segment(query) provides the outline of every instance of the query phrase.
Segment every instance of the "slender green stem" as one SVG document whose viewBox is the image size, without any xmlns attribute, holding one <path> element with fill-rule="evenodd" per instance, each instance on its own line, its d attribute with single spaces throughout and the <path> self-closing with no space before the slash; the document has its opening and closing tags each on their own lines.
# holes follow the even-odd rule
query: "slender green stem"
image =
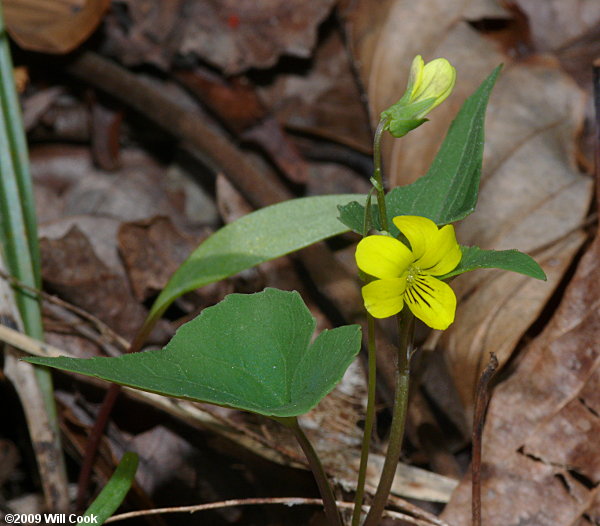
<svg viewBox="0 0 600 526">
<path fill-rule="evenodd" d="M 374 162 L 374 174 L 373 178 L 375 187 L 377 191 L 377 198 L 380 221 L 382 230 L 388 231 L 387 213 L 385 199 L 385 191 L 382 174 L 381 147 L 381 137 L 388 119 L 381 119 L 376 129 L 374 136 L 373 156 Z"/>
<path fill-rule="evenodd" d="M 352 519 L 352 526 L 358 526 L 360 522 L 361 513 L 369 454 L 371 440 L 375 419 L 376 372 L 376 356 L 375 325 L 374 318 L 369 314 L 367 315 L 368 343 L 368 390 L 365 423 L 360 463 Z"/>
<path fill-rule="evenodd" d="M 398 316 L 399 332 L 399 340 L 396 388 L 392 421 L 388 447 L 379 484 L 373 500 L 371 508 L 364 522 L 364 526 L 377 526 L 380 521 L 389 496 L 401 452 L 406 417 L 409 386 L 409 364 L 414 328 L 414 317 L 406 306 Z"/>
<path fill-rule="evenodd" d="M 325 514 L 330 526 L 343 526 L 341 518 L 336 504 L 336 500 L 324 469 L 317 454 L 300 426 L 296 417 L 289 417 L 285 418 L 274 418 L 291 430 L 301 447 L 308 461 L 311 470 L 314 476 L 323 501 Z"/>
</svg>

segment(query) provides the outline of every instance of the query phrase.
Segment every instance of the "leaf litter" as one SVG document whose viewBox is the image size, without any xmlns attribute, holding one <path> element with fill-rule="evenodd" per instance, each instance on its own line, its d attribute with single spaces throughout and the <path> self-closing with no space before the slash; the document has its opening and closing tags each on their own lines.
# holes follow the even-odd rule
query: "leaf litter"
<svg viewBox="0 0 600 526">
<path fill-rule="evenodd" d="M 262 103 L 257 119 L 273 116 L 284 126 L 283 137 L 307 151 L 299 132 L 313 138 L 309 149 L 320 147 L 319 138 L 362 153 L 370 150 L 369 126 L 353 70 L 358 70 L 369 97 L 372 115 L 404 90 L 404 67 L 416 53 L 448 56 L 459 68 L 458 92 L 432 115 L 432 121 L 412 136 L 387 147 L 387 168 L 395 185 L 410 182 L 422 173 L 437 149 L 434 128 L 445 128 L 462 100 L 491 68 L 503 61 L 506 65 L 488 114 L 485 169 L 478 212 L 462 224 L 459 233 L 463 242 L 529 251 L 542 261 L 550 282 L 538 288 L 497 272 L 474 273 L 472 282 L 460 277 L 454 285 L 463 299 L 458 323 L 442 344 L 467 412 L 480 363 L 490 349 L 499 352 L 505 363 L 564 275 L 587 236 L 577 228 L 585 218 L 591 194 L 591 182 L 577 170 L 575 137 L 583 121 L 583 95 L 552 57 L 536 55 L 523 60 L 506 55 L 489 35 L 483 36 L 473 23 L 484 19 L 509 19 L 513 14 L 491 0 L 453 4 L 425 1 L 407 11 L 407 3 L 389 0 L 372 10 L 366 2 L 354 2 L 352 11 L 340 11 L 350 21 L 346 27 L 354 63 L 349 63 L 341 38 L 330 31 L 318 40 L 317 28 L 331 12 L 333 1 L 295 9 L 301 23 L 294 24 L 284 2 L 264 3 L 262 12 L 248 13 L 233 3 L 218 11 L 210 1 L 202 3 L 125 0 L 115 3 L 106 20 L 100 49 L 128 65 L 153 64 L 168 76 L 198 60 L 224 85 L 241 82 L 249 92 L 259 91 Z M 199 239 L 217 224 L 213 221 L 195 222 L 181 210 L 189 192 L 165 186 L 166 163 L 146 155 L 142 136 L 127 115 L 121 134 L 123 169 L 99 173 L 63 142 L 54 158 L 42 157 L 36 171 L 39 211 L 49 240 L 60 238 L 74 226 L 75 245 L 99 276 L 113 276 L 124 290 L 131 287 L 135 295 L 127 295 L 125 318 L 131 318 L 163 283 L 168 269 L 177 263 L 160 250 L 161 242 L 174 245 L 182 256 L 191 238 Z M 548 521 L 534 524 L 578 524 L 598 516 L 598 492 L 588 487 L 597 481 L 597 459 L 584 440 L 596 430 L 592 417 L 597 410 L 591 375 L 579 388 L 562 382 L 565 403 L 549 407 L 531 424 L 520 412 L 497 409 L 502 387 L 522 377 L 520 389 L 528 393 L 527 375 L 518 373 L 537 344 L 535 340 L 518 358 L 492 401 L 486 440 L 509 458 L 509 469 L 484 450 L 484 460 L 497 468 L 485 482 L 494 491 L 513 496 L 512 469 L 525 490 L 522 498 L 506 507 L 516 516 Z M 356 443 L 365 384 L 357 367 L 333 394 L 332 405 L 317 409 L 305 422 L 332 469 L 352 464 Z M 572 1 L 559 11 L 524 0 L 517 3 L 530 22 L 535 49 L 553 52 L 593 29 L 595 17 Z M 239 424 L 229 439 L 253 452 L 261 451 L 257 443 L 239 434 L 241 430 L 264 441 L 273 452 L 263 454 L 290 465 L 293 454 L 276 457 L 277 445 L 283 439 L 274 430 L 228 410 L 223 416 Z M 275 283 L 297 289 L 302 282 L 293 260 L 263 265 L 253 286 Z M 415 471 L 399 480 L 416 480 L 425 493 L 411 495 L 420 499 L 439 491 L 437 499 L 447 500 L 456 482 L 443 478 L 418 478 Z M 338 149 L 327 171 L 308 161 L 314 189 L 327 188 L 332 173 L 341 167 Z M 62 97 L 50 92 L 32 119 L 32 138 L 53 120 L 43 121 Z M 468 481 L 464 481 L 447 509 L 447 521 L 460 523 Z M 47 266 L 49 287 L 78 255 L 67 251 L 60 260 L 57 249 L 55 267 Z M 556 395 L 552 379 L 561 377 L 559 367 L 540 375 L 548 382 L 531 408 Z M 335 186 L 335 192 L 355 191 L 364 181 L 349 169 Z M 180 438 L 157 429 L 147 435 L 156 443 L 173 441 L 173 462 L 186 454 L 175 447 Z M 186 312 L 218 300 L 220 292 L 205 290 L 203 299 L 179 302 Z M 322 328 L 332 324 L 317 299 L 312 306 Z M 300 74 L 282 71 L 290 55 L 303 62 Z M 105 284 L 91 281 L 88 289 L 73 287 L 73 299 Z M 267 31 L 270 49 L 256 41 L 256 29 Z M 142 145 L 132 166 L 129 145 L 141 139 Z M 274 127 L 259 140 L 267 144 L 283 129 Z M 539 515 L 548 502 L 563 515 Z M 256 68 L 263 68 L 274 83 L 262 84 Z M 249 286 L 238 279 L 227 282 L 227 290 Z M 565 13 L 575 13 L 578 24 L 565 25 Z M 520 437 L 503 443 L 506 427 Z M 334 474 L 342 481 L 352 477 L 352 469 Z M 90 132 L 80 125 L 79 140 L 89 140 Z M 553 338 L 545 330 L 540 337 L 547 346 Z M 290 156 L 287 171 L 302 159 Z M 236 517 L 219 517 L 225 524 L 240 519 Z M 587 334 L 591 322 L 576 327 Z M 203 92 L 203 104 L 216 92 Z M 121 232 L 120 255 L 117 249 L 117 230 Z M 539 493 L 546 482 L 551 495 Z M 273 15 L 286 23 L 271 24 Z M 579 298 L 581 306 L 593 299 Z"/>
</svg>

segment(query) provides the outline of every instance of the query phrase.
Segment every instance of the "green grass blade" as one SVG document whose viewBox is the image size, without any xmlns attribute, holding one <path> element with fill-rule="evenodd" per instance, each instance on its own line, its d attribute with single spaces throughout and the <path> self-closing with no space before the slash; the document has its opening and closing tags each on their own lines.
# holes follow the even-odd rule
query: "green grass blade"
<svg viewBox="0 0 600 526">
<path fill-rule="evenodd" d="M 138 455 L 131 452 L 126 452 L 109 481 L 94 501 L 84 513 L 84 517 L 89 517 L 94 519 L 93 524 L 103 524 L 118 508 L 125 498 L 134 480 L 138 464 Z"/>
<path fill-rule="evenodd" d="M 28 156 L 19 103 L 14 80 L 12 63 L 8 39 L 0 4 L 0 252 L 10 273 L 16 278 L 27 285 L 39 288 L 41 281 L 40 261 L 36 218 Z M 51 372 L 45 368 L 35 367 L 34 373 L 44 399 L 44 405 L 55 440 L 52 445 L 56 450 L 56 461 L 53 467 L 54 472 L 63 474 L 66 496 L 66 477 L 60 441 L 60 431 L 56 411 Z M 37 297 L 21 290 L 15 290 L 15 300 L 20 313 L 25 331 L 28 335 L 38 339 L 43 339 L 43 329 L 40 306 Z M 49 502 L 55 503 L 55 495 L 47 495 Z"/>
<path fill-rule="evenodd" d="M 0 63 L 0 102 L 5 121 L 5 127 L 8 138 L 8 143 L 11 156 L 22 208 L 26 239 L 32 263 L 31 267 L 34 279 L 33 284 L 37 287 L 41 287 L 40 252 L 37 236 L 37 224 L 31 174 L 28 161 L 29 157 L 19 102 L 14 84 L 13 67 L 1 6 L 0 6 Z"/>
</svg>

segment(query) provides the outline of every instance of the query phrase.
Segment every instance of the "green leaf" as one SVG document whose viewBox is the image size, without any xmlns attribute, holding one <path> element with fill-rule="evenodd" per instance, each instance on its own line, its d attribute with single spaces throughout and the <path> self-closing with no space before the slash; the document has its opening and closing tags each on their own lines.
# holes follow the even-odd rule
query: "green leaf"
<svg viewBox="0 0 600 526">
<path fill-rule="evenodd" d="M 513 249 L 500 251 L 482 249 L 475 246 L 461 246 L 462 258 L 458 266 L 451 272 L 439 278 L 446 279 L 472 270 L 484 268 L 495 268 L 515 272 L 541 280 L 546 280 L 546 276 L 544 272 L 537 262 L 528 255 Z"/>
<path fill-rule="evenodd" d="M 27 361 L 100 378 L 143 390 L 180 398 L 238 408 L 269 416 L 288 417 L 305 413 L 317 404 L 338 382 L 360 348 L 360 326 L 346 326 L 323 332 L 310 344 L 315 325 L 315 320 L 297 292 L 286 292 L 275 289 L 267 289 L 260 293 L 250 295 L 232 294 L 216 306 L 205 309 L 201 315 L 182 326 L 164 349 L 126 355 L 114 358 L 75 359 L 67 358 L 31 358 Z"/>
<path fill-rule="evenodd" d="M 123 501 L 129 490 L 133 482 L 138 464 L 138 455 L 132 452 L 126 452 L 123 456 L 111 478 L 94 501 L 84 513 L 83 517 L 94 517 L 94 524 L 102 524 L 116 511 Z"/>
<path fill-rule="evenodd" d="M 464 218 L 474 210 L 476 205 L 483 158 L 485 112 L 490 94 L 501 68 L 499 65 L 492 73 L 466 101 L 451 125 L 443 143 L 426 175 L 409 185 L 395 188 L 386 195 L 386 202 L 391 233 L 396 236 L 398 232 L 391 219 L 399 215 L 415 215 L 427 217 L 440 225 L 447 224 Z M 361 232 L 364 207 L 359 203 L 352 203 L 340 207 L 340 220 L 355 232 Z M 381 231 L 377 212 L 372 212 L 375 225 Z"/>
<path fill-rule="evenodd" d="M 173 300 L 187 292 L 236 274 L 246 269 L 295 251 L 327 238 L 343 233 L 349 230 L 337 218 L 337 206 L 365 197 L 359 194 L 346 194 L 300 198 L 276 204 L 251 213 L 220 229 L 202 243 L 177 270 L 155 302 L 148 317 L 147 325 L 160 316 Z"/>
</svg>

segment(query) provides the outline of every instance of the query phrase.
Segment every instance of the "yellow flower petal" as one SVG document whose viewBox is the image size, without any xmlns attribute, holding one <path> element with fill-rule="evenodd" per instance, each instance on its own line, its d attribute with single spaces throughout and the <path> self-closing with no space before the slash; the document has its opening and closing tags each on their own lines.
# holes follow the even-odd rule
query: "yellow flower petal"
<svg viewBox="0 0 600 526">
<path fill-rule="evenodd" d="M 423 275 L 418 275 L 406 290 L 404 296 L 404 300 L 414 315 L 430 327 L 434 329 L 445 330 L 454 320 L 456 308 L 456 297 L 449 285 L 431 276 Z"/>
<path fill-rule="evenodd" d="M 427 249 L 438 236 L 438 228 L 436 224 L 428 218 L 417 216 L 398 216 L 393 218 L 393 221 L 396 226 L 406 237 L 410 243 L 415 260 L 422 258 Z"/>
<path fill-rule="evenodd" d="M 424 66 L 419 84 L 415 87 L 410 100 L 423 100 L 431 98 L 436 100 L 427 109 L 428 113 L 447 98 L 451 92 L 454 86 L 456 78 L 456 70 L 445 58 L 438 58 L 428 63 Z"/>
<path fill-rule="evenodd" d="M 376 318 L 385 318 L 397 314 L 402 310 L 404 302 L 402 294 L 404 293 L 406 285 L 406 278 L 396 278 L 392 279 L 385 279 L 373 281 L 362 288 L 362 293 L 365 307 L 370 314 Z"/>
<path fill-rule="evenodd" d="M 417 55 L 413 60 L 410 71 L 407 86 L 406 92 L 410 94 L 408 100 L 408 101 L 412 101 L 414 98 L 414 93 L 418 90 L 422 80 L 424 67 L 424 61 L 421 55 Z"/>
<path fill-rule="evenodd" d="M 359 243 L 356 250 L 356 258 L 357 266 L 364 272 L 374 277 L 383 279 L 388 278 L 398 278 L 407 268 L 414 258 L 411 252 L 403 243 L 396 239 L 388 236 L 378 235 L 364 237 Z"/>
<path fill-rule="evenodd" d="M 446 225 L 439 230 L 435 243 L 428 248 L 420 261 L 415 261 L 415 266 L 420 267 L 423 272 L 434 276 L 440 276 L 448 273 L 455 269 L 462 258 L 462 252 L 456 238 L 454 227 L 451 225 Z"/>
</svg>

